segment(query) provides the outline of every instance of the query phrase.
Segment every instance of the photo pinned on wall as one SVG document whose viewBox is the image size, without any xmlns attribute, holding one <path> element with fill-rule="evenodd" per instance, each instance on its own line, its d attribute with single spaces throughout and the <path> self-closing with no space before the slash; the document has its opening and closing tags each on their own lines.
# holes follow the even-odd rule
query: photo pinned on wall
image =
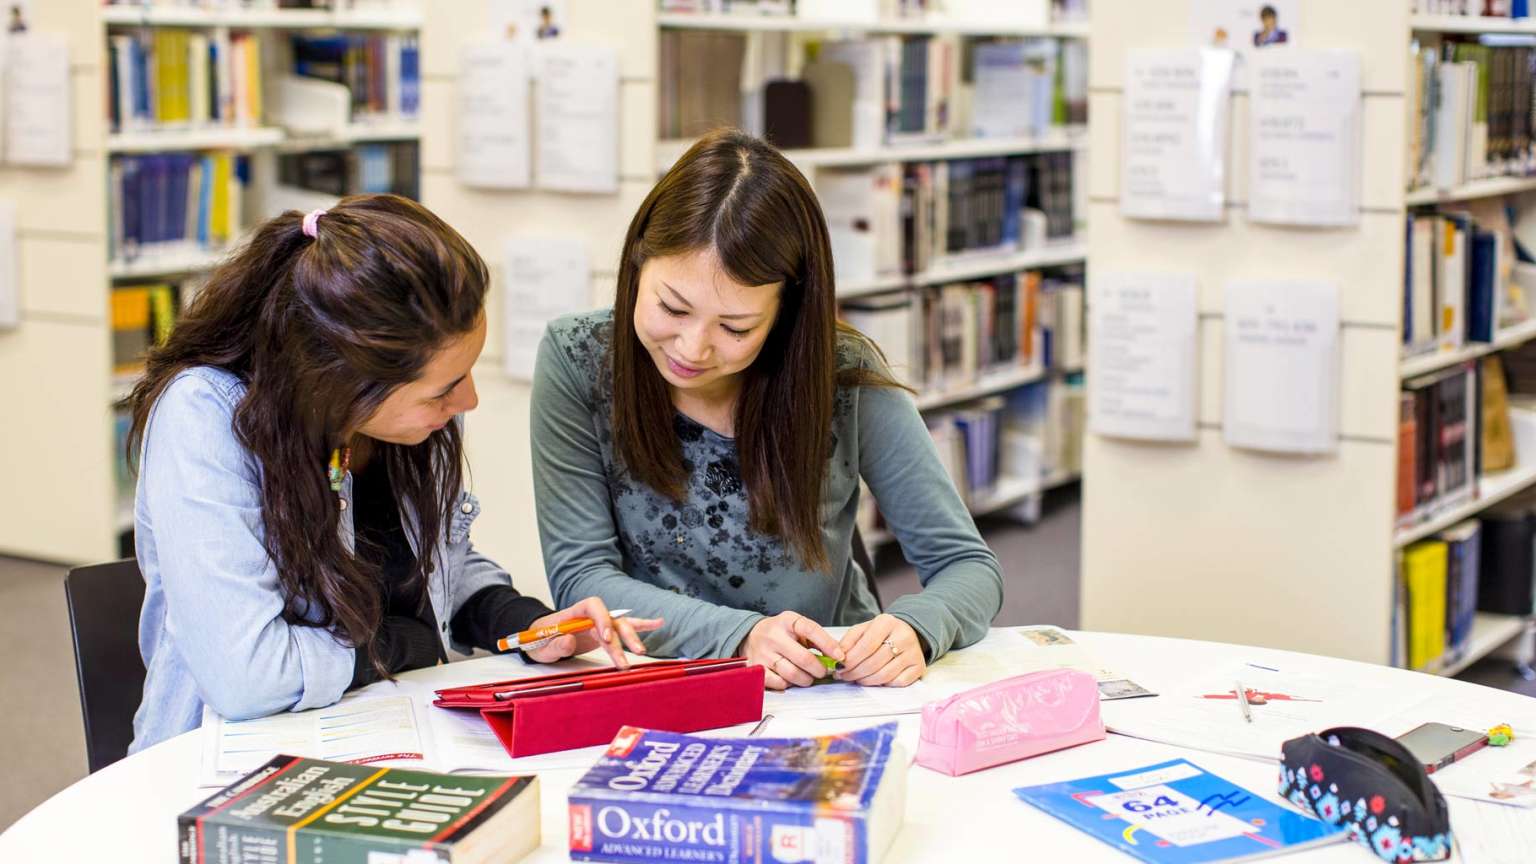
<svg viewBox="0 0 1536 864">
<path fill-rule="evenodd" d="M 567 28 L 568 16 L 567 0 L 493 0 L 489 5 L 491 32 L 499 38 L 526 43 L 545 41 L 559 38 Z"/>
<path fill-rule="evenodd" d="M 5 33 L 11 34 L 27 33 L 31 20 L 31 0 L 5 0 Z"/>
<path fill-rule="evenodd" d="M 1256 51 L 1293 44 L 1298 40 L 1301 0 L 1191 0 L 1191 28 L 1197 43 L 1202 47 L 1232 49 L 1237 55 L 1233 78 L 1233 90 L 1246 90 L 1247 63 Z"/>
</svg>

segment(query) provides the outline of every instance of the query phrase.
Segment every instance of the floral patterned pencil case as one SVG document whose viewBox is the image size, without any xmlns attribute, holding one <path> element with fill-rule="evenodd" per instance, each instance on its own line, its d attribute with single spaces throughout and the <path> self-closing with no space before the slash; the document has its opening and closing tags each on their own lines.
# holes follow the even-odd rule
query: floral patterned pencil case
<svg viewBox="0 0 1536 864">
<path fill-rule="evenodd" d="M 1095 677 L 1084 672 L 1066 669 L 1037 672 L 1000 680 L 924 706 L 916 762 L 930 769 L 955 776 L 1105 738 L 1099 707 L 1099 694 Z"/>
<path fill-rule="evenodd" d="M 1418 762 L 1402 744 L 1375 731 L 1353 727 L 1336 727 L 1283 742 L 1279 793 L 1300 808 L 1331 824 L 1345 826 L 1353 840 L 1370 848 L 1382 861 L 1395 862 L 1441 861 L 1451 856 L 1452 836 L 1446 801 Z"/>
</svg>

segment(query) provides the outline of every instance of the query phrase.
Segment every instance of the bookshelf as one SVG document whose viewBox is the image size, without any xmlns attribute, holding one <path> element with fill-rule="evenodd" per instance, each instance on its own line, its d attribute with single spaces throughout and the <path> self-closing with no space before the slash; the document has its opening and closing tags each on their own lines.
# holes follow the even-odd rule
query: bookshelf
<svg viewBox="0 0 1536 864">
<path fill-rule="evenodd" d="M 1087 39 L 1087 21 L 1064 21 L 1034 27 L 965 23 L 937 19 L 829 20 L 782 15 L 659 13 L 655 22 L 659 35 L 673 29 L 746 35 L 748 58 L 781 49 L 787 56 L 782 72 L 793 79 L 799 67 L 796 55 L 807 41 L 820 37 L 836 39 L 894 36 L 951 37 Z M 1064 153 L 1086 160 L 1089 130 L 1083 125 L 1050 125 L 1033 135 L 1008 137 L 965 137 L 959 128 L 925 140 L 846 147 L 788 148 L 784 153 L 825 197 L 825 173 L 894 165 L 898 171 L 915 164 Z M 839 301 L 878 301 L 906 295 L 921 317 L 924 291 L 1017 273 L 1083 265 L 1087 255 L 1087 241 L 1080 224 L 1070 237 L 1009 248 L 939 255 L 913 272 L 838 277 Z M 920 391 L 916 405 L 930 418 L 1032 385 L 1067 386 L 1058 369 L 1044 369 L 1038 364 L 981 371 L 972 381 Z M 1011 510 L 1046 491 L 1077 480 L 1078 471 L 1051 471 L 1048 477 L 1014 477 L 1004 474 L 970 498 L 975 516 Z M 656 171 L 666 171 L 693 142 L 692 138 L 663 138 L 656 143 Z M 864 526 L 866 544 L 874 548 L 893 540 L 886 531 Z M 788 40 L 769 41 L 768 35 L 787 34 Z"/>
<path fill-rule="evenodd" d="M 343 124 L 332 139 L 291 136 L 272 113 L 242 125 L 184 124 L 163 126 L 140 124 L 115 132 L 108 116 L 113 69 L 109 37 L 127 34 L 148 38 L 165 29 L 204 34 L 260 33 L 270 49 L 258 57 L 263 89 L 272 96 L 272 80 L 288 68 L 284 45 L 290 33 L 364 31 L 372 35 L 415 34 L 423 20 L 419 7 L 407 0 L 336 9 L 210 9 L 179 5 L 105 6 L 98 0 L 50 0 L 29 5 L 31 29 L 64 34 L 70 43 L 74 160 L 63 169 L 0 168 L 0 197 L 14 201 L 23 217 L 17 233 L 24 301 L 21 328 L 0 335 L 0 368 L 48 371 L 43 375 L 4 375 L 0 397 L 29 421 L 0 438 L 0 472 L 10 488 L 31 490 L 0 503 L 0 553 L 77 563 L 117 558 L 131 540 L 131 500 L 117 491 L 118 448 L 112 403 L 126 395 L 137 376 L 114 372 L 111 296 L 114 287 L 170 281 L 192 290 L 196 279 L 217 264 L 227 249 L 168 244 L 130 258 L 111 259 L 113 192 L 110 187 L 113 161 L 177 153 L 231 153 L 250 159 L 252 178 L 240 203 L 245 227 L 284 208 L 289 201 L 274 181 L 277 154 L 377 140 L 419 140 L 419 125 L 395 122 Z"/>
<path fill-rule="evenodd" d="M 661 28 L 749 32 L 812 33 L 829 31 L 877 34 L 1087 38 L 1087 21 L 1054 22 L 1043 26 L 1011 26 L 973 22 L 946 21 L 939 17 L 917 20 L 870 20 L 803 17 L 792 15 L 751 15 L 708 13 L 659 13 L 657 23 Z"/>
<path fill-rule="evenodd" d="M 1178 224 L 1130 220 L 1120 216 L 1117 172 L 1093 172 L 1089 273 L 1120 271 L 1194 274 L 1198 285 L 1198 430 L 1194 445 L 1149 445 L 1089 435 L 1084 445 L 1085 470 L 1097 479 L 1084 489 L 1083 627 L 1258 644 L 1385 664 L 1392 660 L 1398 551 L 1536 484 L 1536 458 L 1521 449 L 1522 461 L 1506 472 L 1484 474 L 1479 495 L 1400 528 L 1397 521 L 1398 398 L 1403 382 L 1536 339 L 1536 320 L 1505 326 L 1487 344 L 1469 343 L 1452 351 L 1403 356 L 1406 216 L 1417 208 L 1466 204 L 1536 189 L 1536 177 L 1479 177 L 1447 188 L 1406 190 L 1414 67 L 1405 46 L 1441 34 L 1536 33 L 1534 23 L 1409 14 L 1408 4 L 1342 4 L 1303 0 L 1307 48 L 1353 50 L 1361 56 L 1364 162 L 1358 226 L 1318 232 L 1250 223 L 1245 215 L 1249 94 L 1233 93 L 1227 212 L 1221 224 Z M 1323 279 L 1341 284 L 1340 439 L 1335 454 L 1298 460 L 1228 447 L 1222 436 L 1223 286 L 1229 279 Z M 1118 15 L 1094 17 L 1089 141 L 1098 165 L 1113 165 L 1120 146 L 1125 51 L 1188 43 L 1186 4 L 1163 0 L 1123 7 Z M 1448 676 L 1533 632 L 1525 618 L 1478 613 L 1464 649 L 1443 656 L 1425 671 Z"/>
</svg>

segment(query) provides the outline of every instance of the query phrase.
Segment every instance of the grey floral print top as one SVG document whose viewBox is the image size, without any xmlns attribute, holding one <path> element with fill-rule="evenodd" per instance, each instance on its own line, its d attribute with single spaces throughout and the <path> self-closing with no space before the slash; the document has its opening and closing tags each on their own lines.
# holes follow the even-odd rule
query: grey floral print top
<svg viewBox="0 0 1536 864">
<path fill-rule="evenodd" d="M 912 625 L 929 649 L 930 663 L 948 650 L 980 640 L 1002 604 L 1002 574 L 938 459 L 928 432 L 909 394 L 889 388 L 844 388 L 839 391 L 833 423 L 834 447 L 822 501 L 823 532 L 832 572 L 807 571 L 780 540 L 751 531 L 735 443 L 679 413 L 670 432 L 680 439 L 689 476 L 686 499 L 678 503 L 628 476 L 616 459 L 610 419 L 612 391 L 608 353 L 612 335 L 611 309 L 563 317 L 550 324 L 539 348 L 532 397 L 533 474 L 544 563 L 557 608 L 596 594 L 611 608 L 632 608 L 638 616 L 666 618 L 665 627 L 644 637 L 648 650 L 656 656 L 697 657 L 732 656 L 752 626 L 764 617 L 793 609 L 826 626 L 854 625 L 880 613 L 850 550 L 862 475 L 877 499 L 908 560 L 917 568 L 923 591 L 889 601 L 885 610 Z M 845 344 L 838 349 L 843 364 L 878 362 Z"/>
</svg>

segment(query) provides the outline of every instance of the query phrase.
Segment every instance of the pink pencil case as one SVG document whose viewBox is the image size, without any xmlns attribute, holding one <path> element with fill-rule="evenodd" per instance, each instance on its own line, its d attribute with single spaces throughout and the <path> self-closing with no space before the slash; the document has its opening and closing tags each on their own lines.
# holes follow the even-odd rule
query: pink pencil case
<svg viewBox="0 0 1536 864">
<path fill-rule="evenodd" d="M 1031 673 L 997 681 L 924 706 L 916 762 L 935 771 L 956 776 L 1074 746 L 1104 739 L 1106 733 L 1100 714 L 1099 694 L 1095 677 L 1084 672 L 1064 669 Z"/>
</svg>

